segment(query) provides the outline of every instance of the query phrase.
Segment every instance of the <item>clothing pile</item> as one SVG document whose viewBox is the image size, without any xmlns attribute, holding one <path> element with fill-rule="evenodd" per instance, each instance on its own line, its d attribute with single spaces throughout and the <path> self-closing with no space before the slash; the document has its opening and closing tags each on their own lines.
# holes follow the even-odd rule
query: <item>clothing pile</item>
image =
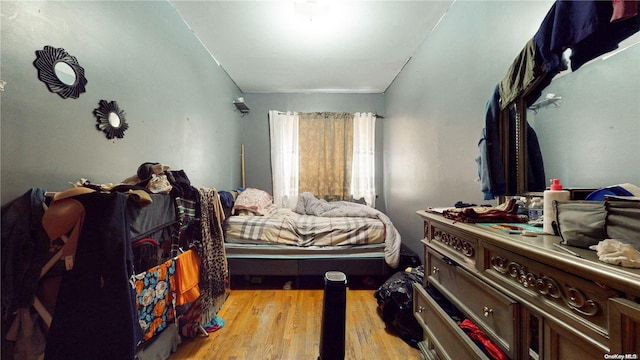
<svg viewBox="0 0 640 360">
<path fill-rule="evenodd" d="M 527 221 L 526 217 L 518 215 L 518 205 L 514 199 L 510 199 L 510 200 L 495 207 L 483 206 L 474 206 L 459 208 L 452 208 L 444 210 L 443 217 L 457 221 L 472 223 L 489 222 L 525 222 Z"/>
</svg>

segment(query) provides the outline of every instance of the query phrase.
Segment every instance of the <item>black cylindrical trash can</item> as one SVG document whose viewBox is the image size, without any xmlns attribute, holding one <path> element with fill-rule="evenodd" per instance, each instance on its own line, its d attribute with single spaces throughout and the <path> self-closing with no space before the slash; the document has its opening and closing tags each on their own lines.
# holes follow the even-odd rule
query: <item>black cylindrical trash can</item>
<svg viewBox="0 0 640 360">
<path fill-rule="evenodd" d="M 347 279 L 344 273 L 336 271 L 329 271 L 325 273 L 325 285 L 319 351 L 319 360 L 343 360 L 345 356 L 345 328 L 346 306 L 346 289 Z"/>
</svg>

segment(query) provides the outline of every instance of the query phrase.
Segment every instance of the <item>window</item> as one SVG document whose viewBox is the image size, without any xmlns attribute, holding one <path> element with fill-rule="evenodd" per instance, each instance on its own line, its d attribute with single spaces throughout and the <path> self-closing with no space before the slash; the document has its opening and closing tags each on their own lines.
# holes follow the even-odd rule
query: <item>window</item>
<svg viewBox="0 0 640 360">
<path fill-rule="evenodd" d="M 306 113 L 269 111 L 274 201 L 278 206 L 293 208 L 297 201 L 297 195 L 301 192 L 309 191 L 319 198 L 323 198 L 329 201 L 356 199 L 364 198 L 368 205 L 375 207 L 375 113 Z"/>
</svg>

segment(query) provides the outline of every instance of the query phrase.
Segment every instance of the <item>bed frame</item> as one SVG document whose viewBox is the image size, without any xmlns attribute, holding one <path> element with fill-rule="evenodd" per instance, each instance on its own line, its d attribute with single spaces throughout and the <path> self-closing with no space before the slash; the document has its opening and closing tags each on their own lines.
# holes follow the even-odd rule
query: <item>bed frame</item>
<svg viewBox="0 0 640 360">
<path fill-rule="evenodd" d="M 298 248 L 287 252 L 283 252 L 283 246 L 257 246 L 233 244 L 226 243 L 225 246 L 229 270 L 231 288 L 246 285 L 247 280 L 254 285 L 267 285 L 266 278 L 279 278 L 281 283 L 292 281 L 291 285 L 297 288 L 322 285 L 322 280 L 327 271 L 339 271 L 356 280 L 367 279 L 366 285 L 377 286 L 394 271 L 386 264 L 384 256 L 384 248 L 379 246 L 363 247 L 354 248 L 352 252 L 336 247 L 321 249 L 317 248 L 313 249 Z M 352 284 L 357 285 L 355 280 Z"/>
</svg>

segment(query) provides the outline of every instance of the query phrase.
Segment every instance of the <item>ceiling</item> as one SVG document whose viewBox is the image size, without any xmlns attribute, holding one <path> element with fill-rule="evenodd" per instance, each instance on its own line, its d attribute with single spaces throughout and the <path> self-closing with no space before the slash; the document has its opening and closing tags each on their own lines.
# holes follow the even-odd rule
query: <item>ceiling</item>
<svg viewBox="0 0 640 360">
<path fill-rule="evenodd" d="M 244 93 L 384 93 L 385 91 L 449 8 L 453 1 L 388 1 L 322 0 L 258 1 L 195 1 L 169 0 L 204 46 Z"/>
</svg>

